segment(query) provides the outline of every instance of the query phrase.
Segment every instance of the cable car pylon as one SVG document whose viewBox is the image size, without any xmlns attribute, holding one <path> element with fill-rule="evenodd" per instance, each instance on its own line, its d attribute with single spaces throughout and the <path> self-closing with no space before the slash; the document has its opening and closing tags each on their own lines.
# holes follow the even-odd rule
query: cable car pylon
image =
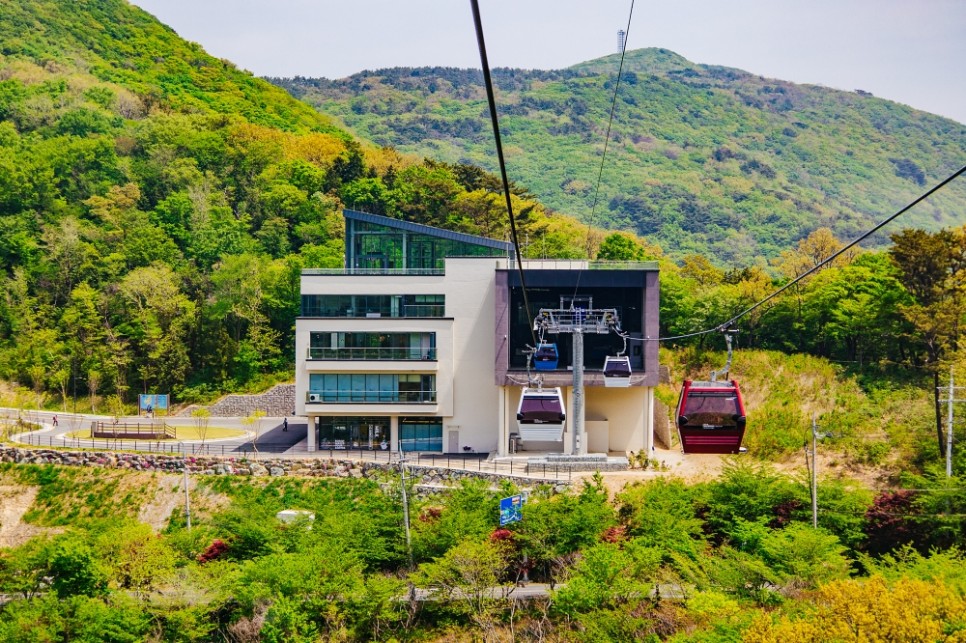
<svg viewBox="0 0 966 643">
<path fill-rule="evenodd" d="M 617 308 L 593 308 L 593 297 L 569 298 L 561 297 L 560 307 L 556 309 L 541 308 L 534 320 L 534 331 L 538 333 L 542 341 L 545 334 L 554 334 L 567 333 L 572 335 L 573 400 L 571 414 L 573 432 L 571 447 L 571 455 L 587 455 L 587 442 L 584 426 L 585 417 L 583 372 L 584 358 L 584 334 L 607 334 L 611 332 L 620 332 L 619 318 Z"/>
</svg>

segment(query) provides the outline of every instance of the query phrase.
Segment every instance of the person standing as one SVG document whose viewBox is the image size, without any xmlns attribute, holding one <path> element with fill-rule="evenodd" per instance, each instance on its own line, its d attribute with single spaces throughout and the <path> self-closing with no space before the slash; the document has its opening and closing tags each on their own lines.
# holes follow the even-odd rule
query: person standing
<svg viewBox="0 0 966 643">
<path fill-rule="evenodd" d="M 288 423 L 287 418 L 284 418 L 283 421 L 283 432 L 287 432 L 288 430 Z"/>
</svg>

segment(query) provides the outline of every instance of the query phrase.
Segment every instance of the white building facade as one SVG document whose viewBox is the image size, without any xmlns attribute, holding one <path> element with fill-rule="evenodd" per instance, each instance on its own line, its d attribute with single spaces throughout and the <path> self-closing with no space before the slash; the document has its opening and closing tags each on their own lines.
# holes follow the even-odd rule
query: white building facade
<svg viewBox="0 0 966 643">
<path fill-rule="evenodd" d="M 516 445 L 525 451 L 572 453 L 574 415 L 569 414 L 562 442 L 519 443 L 516 415 L 522 389 L 528 380 L 526 350 L 532 343 L 531 320 L 521 303 L 519 273 L 504 243 L 367 214 L 346 211 L 346 268 L 341 270 L 305 270 L 301 278 L 302 311 L 296 322 L 296 414 L 308 418 L 307 450 L 370 449 L 456 454 L 472 452 L 505 455 Z M 581 297 L 594 297 L 595 305 L 620 309 L 624 331 L 631 337 L 626 347 L 617 336 L 589 337 L 585 349 L 584 444 L 591 453 L 636 451 L 653 447 L 654 388 L 658 379 L 657 343 L 643 340 L 658 335 L 658 273 L 655 265 L 607 266 L 578 261 L 524 261 L 524 273 L 532 307 L 558 307 L 561 297 L 577 288 Z M 546 338 L 559 344 L 561 359 L 557 369 L 539 372 L 545 387 L 561 387 L 569 409 L 573 396 L 569 337 Z M 634 368 L 630 387 L 605 388 L 601 371 L 604 356 L 626 348 Z"/>
</svg>

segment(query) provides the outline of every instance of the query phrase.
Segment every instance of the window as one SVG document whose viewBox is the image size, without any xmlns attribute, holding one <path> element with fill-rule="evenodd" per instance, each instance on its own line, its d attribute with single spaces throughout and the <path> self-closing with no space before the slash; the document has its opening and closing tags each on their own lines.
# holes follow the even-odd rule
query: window
<svg viewBox="0 0 966 643">
<path fill-rule="evenodd" d="M 381 417 L 324 416 L 319 418 L 318 430 L 320 449 L 357 449 L 388 450 L 391 441 L 390 432 L 390 420 L 389 416 Z"/>
<path fill-rule="evenodd" d="M 434 417 L 399 417 L 399 426 L 400 447 L 402 451 L 442 451 L 442 418 Z"/>
<path fill-rule="evenodd" d="M 445 294 L 426 294 L 422 295 L 301 295 L 301 317 L 353 317 L 357 318 L 376 317 L 443 317 L 445 313 Z"/>
<path fill-rule="evenodd" d="M 327 373 L 323 374 L 311 374 L 307 401 L 315 403 L 340 404 L 357 403 L 371 404 L 384 403 L 419 404 L 431 404 L 436 402 L 435 375 L 417 374 L 345 373 Z"/>
<path fill-rule="evenodd" d="M 436 360 L 436 333 L 398 333 L 334 332 L 311 332 L 308 359 L 341 360 Z"/>
</svg>

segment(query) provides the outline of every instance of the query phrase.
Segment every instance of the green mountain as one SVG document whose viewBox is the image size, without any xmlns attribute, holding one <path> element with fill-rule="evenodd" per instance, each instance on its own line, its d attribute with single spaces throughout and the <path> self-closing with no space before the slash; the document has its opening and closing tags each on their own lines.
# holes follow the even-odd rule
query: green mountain
<svg viewBox="0 0 966 643">
<path fill-rule="evenodd" d="M 6 0 L 0 3 L 0 379 L 31 388 L 35 401 L 89 396 L 89 407 L 118 411 L 140 391 L 169 391 L 180 401 L 202 399 L 216 392 L 260 387 L 291 376 L 295 319 L 299 310 L 298 278 L 302 267 L 340 267 L 343 254 L 343 203 L 411 220 L 504 238 L 505 216 L 495 203 L 493 178 L 477 168 L 445 166 L 362 145 L 324 116 L 281 89 L 208 54 L 125 0 Z M 581 223 L 548 216 L 517 189 L 518 203 L 531 217 L 547 250 L 580 255 L 591 232 Z"/>
<path fill-rule="evenodd" d="M 0 4 L 0 50 L 7 66 L 14 61 L 28 61 L 40 67 L 31 81 L 42 83 L 50 80 L 49 76 L 70 71 L 76 76 L 120 86 L 133 93 L 141 105 L 127 105 L 127 116 L 163 111 L 243 115 L 250 122 L 291 131 L 337 131 L 328 122 L 296 102 L 288 100 L 283 93 L 247 72 L 239 70 L 230 62 L 210 56 L 197 44 L 184 41 L 172 30 L 144 11 L 122 0 L 78 0 L 69 2 L 6 0 Z M 7 83 L 2 101 L 9 102 L 13 84 Z M 52 88 L 50 98 L 57 99 L 56 88 Z"/>
<path fill-rule="evenodd" d="M 695 64 L 665 49 L 628 51 L 615 105 L 611 137 L 603 156 L 619 61 L 617 54 L 557 71 L 497 69 L 493 72 L 509 175 L 552 208 L 604 227 L 625 229 L 645 236 L 673 254 L 705 252 L 728 264 L 747 265 L 755 255 L 774 256 L 819 227 L 830 227 L 839 238 L 850 239 L 893 212 L 966 163 L 966 125 L 874 97 L 864 91 L 847 92 L 765 78 L 735 69 Z M 372 143 L 445 161 L 473 163 L 495 171 L 493 139 L 480 71 L 446 68 L 397 68 L 360 73 L 345 79 L 272 79 Z M 961 221 L 966 185 L 961 180 L 910 213 L 898 224 L 934 230 Z M 600 194 L 595 190 L 603 159 Z M 887 230 L 874 243 L 887 241 Z"/>
</svg>

